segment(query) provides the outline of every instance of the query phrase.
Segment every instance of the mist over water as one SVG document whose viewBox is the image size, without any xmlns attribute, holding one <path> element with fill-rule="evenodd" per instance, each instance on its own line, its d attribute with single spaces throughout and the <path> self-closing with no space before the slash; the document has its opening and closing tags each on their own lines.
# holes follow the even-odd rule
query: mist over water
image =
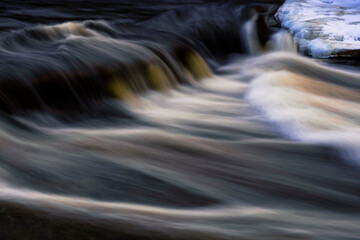
<svg viewBox="0 0 360 240">
<path fill-rule="evenodd" d="M 53 1 L 46 3 L 31 1 L 1 2 L 0 42 L 0 239 L 335 239 L 360 239 L 360 144 L 360 76 L 357 59 L 317 60 L 299 54 L 290 34 L 281 28 L 274 16 L 283 1 L 104 1 Z"/>
</svg>

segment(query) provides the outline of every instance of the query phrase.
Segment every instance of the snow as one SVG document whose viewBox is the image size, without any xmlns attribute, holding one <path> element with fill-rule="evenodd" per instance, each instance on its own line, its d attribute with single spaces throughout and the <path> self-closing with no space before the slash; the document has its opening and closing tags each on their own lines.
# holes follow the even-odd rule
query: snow
<svg viewBox="0 0 360 240">
<path fill-rule="evenodd" d="M 360 0 L 286 0 L 276 14 L 277 18 L 283 27 L 289 30 L 298 46 L 300 51 L 308 54 L 314 57 L 323 58 L 341 56 L 360 56 Z"/>
</svg>

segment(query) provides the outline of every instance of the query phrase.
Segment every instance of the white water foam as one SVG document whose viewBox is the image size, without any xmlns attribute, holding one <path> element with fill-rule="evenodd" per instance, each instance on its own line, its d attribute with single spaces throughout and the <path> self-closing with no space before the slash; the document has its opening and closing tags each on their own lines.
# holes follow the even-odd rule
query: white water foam
<svg viewBox="0 0 360 240">
<path fill-rule="evenodd" d="M 323 58 L 341 56 L 360 56 L 360 0 L 286 0 L 276 14 L 277 19 L 281 22 L 282 27 L 288 29 L 299 46 L 299 50 L 317 58 Z"/>
<path fill-rule="evenodd" d="M 288 71 L 282 70 L 262 74 L 252 82 L 248 94 L 248 98 L 256 108 L 260 109 L 265 114 L 268 119 L 276 124 L 286 136 L 295 140 L 312 143 L 323 144 L 333 146 L 338 149 L 341 156 L 352 161 L 357 165 L 360 164 L 360 96 L 358 91 L 345 88 L 337 85 L 324 82 L 298 74 L 295 74 Z"/>
</svg>

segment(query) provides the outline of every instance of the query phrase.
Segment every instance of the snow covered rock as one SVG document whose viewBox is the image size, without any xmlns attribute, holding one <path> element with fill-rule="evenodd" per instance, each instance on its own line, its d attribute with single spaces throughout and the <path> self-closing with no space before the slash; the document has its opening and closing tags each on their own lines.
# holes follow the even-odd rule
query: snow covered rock
<svg viewBox="0 0 360 240">
<path fill-rule="evenodd" d="M 360 0 L 286 0 L 276 14 L 276 17 L 284 28 L 288 29 L 293 36 L 301 52 L 318 58 L 337 57 L 360 57 Z"/>
</svg>

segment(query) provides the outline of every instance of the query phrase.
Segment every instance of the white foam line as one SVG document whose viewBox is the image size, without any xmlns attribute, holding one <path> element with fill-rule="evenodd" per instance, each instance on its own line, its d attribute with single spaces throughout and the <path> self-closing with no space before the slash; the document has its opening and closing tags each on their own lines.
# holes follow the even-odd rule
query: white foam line
<svg viewBox="0 0 360 240">
<path fill-rule="evenodd" d="M 218 218 L 258 216 L 264 217 L 264 215 L 278 214 L 278 211 L 257 207 L 235 206 L 219 208 L 184 209 L 168 208 L 127 203 L 117 202 L 109 202 L 77 197 L 70 197 L 52 194 L 47 194 L 33 190 L 16 188 L 11 187 L 1 182 L 0 187 L 0 202 L 8 202 L 36 206 L 43 210 L 46 209 L 50 212 L 52 208 L 64 209 L 69 208 L 72 210 L 96 212 L 103 214 L 109 213 L 114 214 L 149 215 L 159 217 L 173 217 Z"/>
</svg>

